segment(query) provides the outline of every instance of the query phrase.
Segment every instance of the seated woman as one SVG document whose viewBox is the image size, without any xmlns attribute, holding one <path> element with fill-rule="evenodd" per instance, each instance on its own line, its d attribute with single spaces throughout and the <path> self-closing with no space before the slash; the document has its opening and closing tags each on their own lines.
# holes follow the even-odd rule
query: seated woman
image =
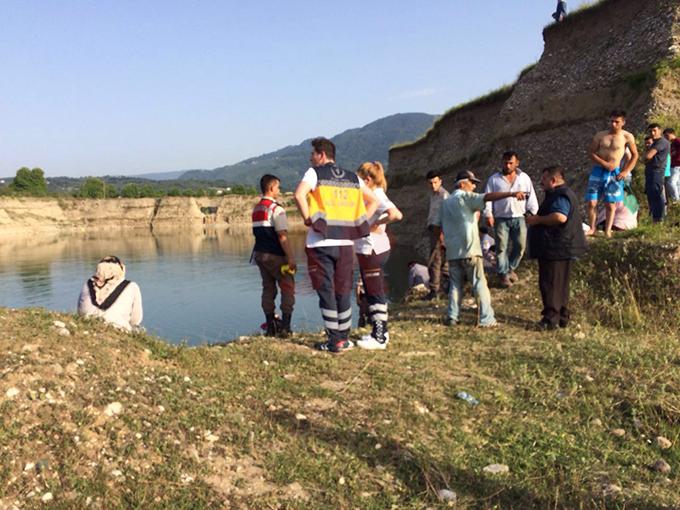
<svg viewBox="0 0 680 510">
<path fill-rule="evenodd" d="M 143 317 L 141 293 L 138 285 L 125 279 L 125 266 L 117 256 L 107 256 L 101 260 L 97 266 L 96 273 L 84 285 L 79 296 L 78 309 L 78 315 L 101 317 L 107 322 L 117 327 L 130 331 L 141 323 Z"/>
</svg>

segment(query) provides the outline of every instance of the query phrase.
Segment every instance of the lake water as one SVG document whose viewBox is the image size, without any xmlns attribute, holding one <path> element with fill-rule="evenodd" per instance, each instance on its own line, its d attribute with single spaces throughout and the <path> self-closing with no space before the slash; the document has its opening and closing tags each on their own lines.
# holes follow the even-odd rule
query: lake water
<svg viewBox="0 0 680 510">
<path fill-rule="evenodd" d="M 55 311 L 74 312 L 80 290 L 84 282 L 93 272 L 99 259 L 106 255 L 118 255 L 126 264 L 127 278 L 137 282 L 142 290 L 144 313 L 143 324 L 148 331 L 174 343 L 183 342 L 194 345 L 225 341 L 260 331 L 259 326 L 264 320 L 260 305 L 261 283 L 258 268 L 249 263 L 253 240 L 249 231 L 206 230 L 197 232 L 179 232 L 162 235 L 129 231 L 112 234 L 65 235 L 0 241 L 0 306 L 16 308 L 27 307 L 43 307 Z M 318 300 L 307 275 L 303 233 L 291 233 L 291 239 L 299 266 L 296 281 L 296 305 L 292 323 L 295 331 L 318 331 L 321 327 Z M 391 300 L 400 298 L 407 289 L 406 264 L 414 255 L 408 248 L 396 245 L 387 266 Z"/>
</svg>

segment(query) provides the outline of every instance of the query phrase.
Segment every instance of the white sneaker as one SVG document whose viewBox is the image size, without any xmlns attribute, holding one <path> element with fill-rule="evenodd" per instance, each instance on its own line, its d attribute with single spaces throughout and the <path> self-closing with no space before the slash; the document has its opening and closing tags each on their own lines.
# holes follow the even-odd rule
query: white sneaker
<svg viewBox="0 0 680 510">
<path fill-rule="evenodd" d="M 376 339 L 370 335 L 364 335 L 361 339 L 356 342 L 357 346 L 363 349 L 370 350 L 385 350 L 389 341 L 389 333 L 385 333 L 385 341 L 381 342 Z"/>
<path fill-rule="evenodd" d="M 366 334 L 361 337 L 361 340 L 365 341 L 374 340 L 376 339 L 370 334 Z M 385 338 L 385 342 L 386 344 L 389 343 L 389 332 L 387 332 L 384 334 Z"/>
</svg>

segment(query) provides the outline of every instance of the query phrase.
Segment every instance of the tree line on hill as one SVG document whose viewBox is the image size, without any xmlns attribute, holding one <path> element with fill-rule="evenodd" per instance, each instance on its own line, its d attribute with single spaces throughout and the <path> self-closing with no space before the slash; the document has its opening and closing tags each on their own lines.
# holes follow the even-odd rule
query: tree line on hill
<svg viewBox="0 0 680 510">
<path fill-rule="evenodd" d="M 57 196 L 70 196 L 80 198 L 158 198 L 168 196 L 213 197 L 225 194 L 254 195 L 258 193 L 254 186 L 240 184 L 230 185 L 223 181 L 173 180 L 159 181 L 130 177 L 93 177 L 75 178 L 61 177 L 46 179 L 42 169 L 22 167 L 16 173 L 15 177 L 0 187 L 0 196 L 29 196 L 34 197 Z"/>
</svg>

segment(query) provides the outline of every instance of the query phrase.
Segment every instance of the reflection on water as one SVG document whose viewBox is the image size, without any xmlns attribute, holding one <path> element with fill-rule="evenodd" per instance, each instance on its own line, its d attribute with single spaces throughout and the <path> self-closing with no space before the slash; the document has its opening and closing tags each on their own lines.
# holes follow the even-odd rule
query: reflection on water
<svg viewBox="0 0 680 510">
<path fill-rule="evenodd" d="M 105 255 L 114 254 L 122 258 L 126 265 L 128 278 L 140 283 L 144 305 L 144 326 L 151 332 L 174 342 L 185 341 L 191 345 L 227 340 L 258 331 L 263 318 L 260 306 L 261 283 L 257 267 L 249 263 L 253 240 L 248 229 L 236 231 L 217 230 L 160 234 L 125 232 L 109 236 L 98 234 L 60 236 L 44 239 L 3 240 L 0 246 L 0 306 L 15 307 L 37 306 L 60 311 L 74 312 L 78 295 L 83 283 L 93 272 L 98 261 Z M 304 233 L 292 233 L 290 237 L 300 267 L 296 283 L 296 304 L 293 323 L 294 330 L 318 330 L 321 326 L 316 294 L 311 289 L 307 275 L 304 251 Z M 387 265 L 390 276 L 390 294 L 393 299 L 403 294 L 406 285 L 405 266 L 411 254 L 395 249 Z"/>
</svg>

